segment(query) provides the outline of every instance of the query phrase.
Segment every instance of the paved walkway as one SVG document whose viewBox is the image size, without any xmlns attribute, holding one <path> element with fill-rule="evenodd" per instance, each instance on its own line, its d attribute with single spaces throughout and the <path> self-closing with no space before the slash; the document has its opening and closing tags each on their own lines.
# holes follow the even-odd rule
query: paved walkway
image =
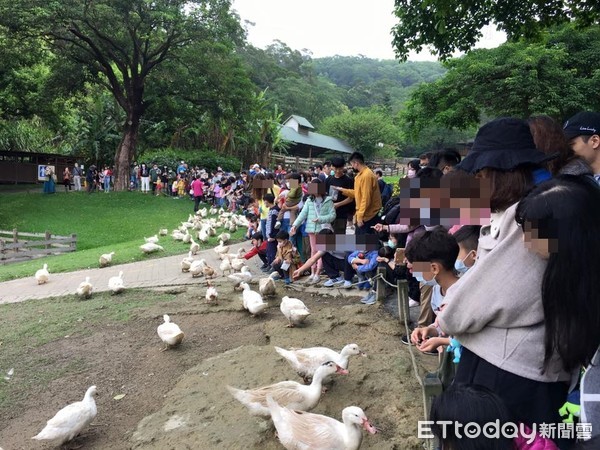
<svg viewBox="0 0 600 450">
<path fill-rule="evenodd" d="M 49 264 L 50 279 L 46 284 L 38 285 L 34 275 L 28 277 L 0 283 L 0 304 L 19 302 L 32 299 L 38 299 L 75 294 L 77 286 L 89 276 L 95 292 L 108 291 L 108 279 L 114 276 L 118 276 L 119 271 L 123 271 L 123 277 L 125 288 L 151 287 L 196 284 L 204 278 L 194 278 L 188 273 L 182 273 L 180 266 L 180 262 L 187 253 L 179 255 L 161 258 L 156 258 L 120 265 L 113 265 L 103 268 L 88 269 L 71 272 L 52 274 L 52 263 Z M 204 258 L 208 264 L 221 273 L 218 269 L 220 261 L 212 248 L 199 252 L 194 259 Z M 240 247 L 249 249 L 251 242 L 245 242 L 230 245 L 229 253 L 236 253 Z M 255 265 L 261 261 L 256 257 L 249 265 L 253 273 L 260 274 Z"/>
</svg>

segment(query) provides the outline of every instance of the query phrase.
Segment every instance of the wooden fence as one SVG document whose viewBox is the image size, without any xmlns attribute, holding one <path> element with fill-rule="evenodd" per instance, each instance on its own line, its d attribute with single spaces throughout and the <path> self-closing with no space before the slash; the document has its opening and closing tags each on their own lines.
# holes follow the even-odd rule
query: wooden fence
<svg viewBox="0 0 600 450">
<path fill-rule="evenodd" d="M 0 230 L 0 265 L 29 260 L 52 254 L 60 254 L 68 252 L 76 251 L 77 235 L 65 236 L 52 235 L 49 231 L 42 233 L 31 233 L 19 232 L 15 229 L 11 231 Z"/>
<path fill-rule="evenodd" d="M 277 154 L 273 154 L 271 157 L 272 162 L 271 166 L 275 168 L 277 164 L 282 164 L 286 169 L 307 170 L 308 168 L 317 164 L 321 164 L 328 158 L 304 158 L 293 156 L 289 156 Z M 368 165 L 373 169 L 380 168 L 384 171 L 384 176 L 404 176 L 406 173 L 406 166 L 409 161 L 415 158 L 400 158 L 392 160 L 368 161 Z"/>
</svg>

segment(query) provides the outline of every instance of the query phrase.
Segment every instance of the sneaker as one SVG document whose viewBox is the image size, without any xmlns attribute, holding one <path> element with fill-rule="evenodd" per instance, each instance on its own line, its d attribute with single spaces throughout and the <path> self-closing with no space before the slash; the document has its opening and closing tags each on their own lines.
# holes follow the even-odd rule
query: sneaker
<svg viewBox="0 0 600 450">
<path fill-rule="evenodd" d="M 372 305 L 376 303 L 376 295 L 375 291 L 370 291 L 365 297 L 361 299 L 361 303 L 368 305 Z"/>
<path fill-rule="evenodd" d="M 291 282 L 290 278 L 285 278 L 284 280 L 284 284 L 286 285 L 290 285 L 291 283 Z"/>
<path fill-rule="evenodd" d="M 261 268 L 261 271 L 265 273 L 271 273 L 273 270 L 271 266 L 269 265 L 268 264 L 265 268 Z"/>
<path fill-rule="evenodd" d="M 347 280 L 344 280 L 342 285 L 340 287 L 344 289 L 348 289 L 352 288 L 352 282 Z"/>
<path fill-rule="evenodd" d="M 280 221 L 276 221 L 275 225 L 274 226 L 275 229 L 279 229 L 281 227 L 281 223 Z"/>
<path fill-rule="evenodd" d="M 403 335 L 400 340 L 405 345 L 414 345 L 410 340 L 410 336 L 408 335 Z"/>
<path fill-rule="evenodd" d="M 316 284 L 320 282 L 320 276 L 315 274 L 315 275 L 310 276 L 309 280 L 307 281 L 311 284 Z"/>
<path fill-rule="evenodd" d="M 343 278 L 344 277 L 338 277 L 336 282 L 334 284 L 335 286 L 340 287 L 344 287 L 346 282 Z"/>
<path fill-rule="evenodd" d="M 330 279 L 326 281 L 323 285 L 323 287 L 332 287 L 337 284 L 344 281 L 342 280 L 344 279 L 336 278 L 334 279 Z"/>
<path fill-rule="evenodd" d="M 363 283 L 363 289 L 366 290 L 370 290 L 372 289 L 372 285 L 371 283 L 367 281 L 368 282 Z"/>
<path fill-rule="evenodd" d="M 266 263 L 264 264 L 260 267 L 260 270 L 263 270 L 269 267 L 269 264 Z"/>
<path fill-rule="evenodd" d="M 421 306 L 420 305 L 420 303 L 414 300 L 409 298 L 409 302 L 408 304 L 410 308 L 415 307 Z"/>
</svg>

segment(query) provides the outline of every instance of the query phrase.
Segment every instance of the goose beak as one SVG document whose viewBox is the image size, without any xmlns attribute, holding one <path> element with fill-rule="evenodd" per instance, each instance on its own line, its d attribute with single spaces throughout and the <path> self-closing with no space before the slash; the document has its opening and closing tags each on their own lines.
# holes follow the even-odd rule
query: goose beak
<svg viewBox="0 0 600 450">
<path fill-rule="evenodd" d="M 346 375 L 349 373 L 348 370 L 345 369 L 338 365 L 336 365 L 336 372 L 337 374 Z"/>
<path fill-rule="evenodd" d="M 365 352 L 361 351 L 359 352 L 360 356 L 365 357 L 367 357 L 367 354 Z"/>
<path fill-rule="evenodd" d="M 371 434 L 376 434 L 378 429 L 371 424 L 370 423 L 367 418 L 364 418 L 363 421 L 362 425 L 365 430 Z"/>
</svg>

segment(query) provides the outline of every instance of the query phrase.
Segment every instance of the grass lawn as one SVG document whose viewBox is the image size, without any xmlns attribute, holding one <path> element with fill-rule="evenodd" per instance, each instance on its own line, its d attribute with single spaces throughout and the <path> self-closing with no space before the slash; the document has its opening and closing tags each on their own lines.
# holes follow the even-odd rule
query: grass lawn
<svg viewBox="0 0 600 450">
<path fill-rule="evenodd" d="M 144 256 L 138 247 L 144 243 L 144 238 L 157 234 L 160 228 L 167 228 L 170 232 L 188 218 L 193 211 L 193 202 L 188 199 L 176 199 L 171 197 L 146 195 L 136 192 L 113 192 L 106 194 L 101 192 L 93 194 L 71 192 L 67 194 L 60 192 L 57 185 L 57 193 L 52 195 L 37 193 L 12 193 L 8 195 L 0 195 L 0 229 L 42 233 L 47 229 L 53 234 L 68 236 L 77 233 L 77 251 L 57 256 L 50 256 L 29 261 L 0 266 L 0 282 L 32 275 L 46 262 L 53 273 L 72 271 L 98 266 L 98 259 L 101 254 L 114 251 L 113 264 L 125 263 L 143 259 L 185 253 L 190 246 L 174 240 L 169 236 L 162 237 L 159 243 L 166 251 Z M 204 247 L 217 246 L 217 239 L 213 237 Z M 246 231 L 239 229 L 231 238 L 240 238 Z"/>
</svg>

